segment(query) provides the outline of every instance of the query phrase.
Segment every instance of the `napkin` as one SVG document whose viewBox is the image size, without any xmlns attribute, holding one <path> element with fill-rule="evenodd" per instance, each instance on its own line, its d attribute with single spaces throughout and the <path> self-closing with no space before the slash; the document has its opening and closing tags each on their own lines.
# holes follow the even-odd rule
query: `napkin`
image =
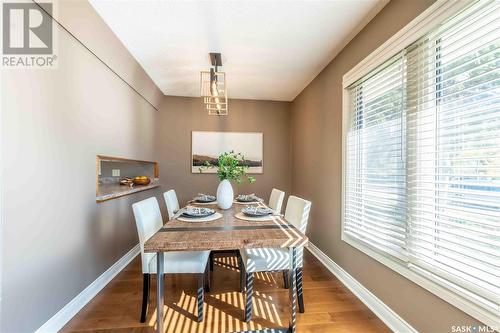
<svg viewBox="0 0 500 333">
<path fill-rule="evenodd" d="M 215 200 L 216 198 L 215 196 L 202 193 L 198 193 L 197 198 L 201 198 L 209 200 Z"/>
</svg>

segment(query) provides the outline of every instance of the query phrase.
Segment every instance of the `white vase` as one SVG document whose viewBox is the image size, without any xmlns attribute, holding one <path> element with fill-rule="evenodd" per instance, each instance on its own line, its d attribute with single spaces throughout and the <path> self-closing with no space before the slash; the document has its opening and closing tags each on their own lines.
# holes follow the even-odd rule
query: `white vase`
<svg viewBox="0 0 500 333">
<path fill-rule="evenodd" d="M 217 189 L 217 203 L 220 209 L 228 209 L 232 206 L 234 198 L 234 195 L 232 186 L 228 179 L 224 179 L 226 180 L 221 181 Z"/>
</svg>

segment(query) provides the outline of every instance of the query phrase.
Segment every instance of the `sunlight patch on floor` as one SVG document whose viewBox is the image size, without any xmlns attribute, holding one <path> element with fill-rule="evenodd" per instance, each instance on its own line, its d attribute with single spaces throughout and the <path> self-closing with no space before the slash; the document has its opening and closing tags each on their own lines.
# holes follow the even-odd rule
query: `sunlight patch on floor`
<svg viewBox="0 0 500 333">
<path fill-rule="evenodd" d="M 196 322 L 196 297 L 190 295 L 182 292 L 178 300 L 170 305 L 166 304 L 164 307 L 164 322 L 165 332 L 170 333 L 186 332 L 187 333 L 207 333 L 228 332 L 244 330 L 253 330 L 264 329 L 263 325 L 254 321 L 248 323 L 242 322 L 243 310 L 245 302 L 245 298 L 243 294 L 236 291 L 223 293 L 213 294 L 206 294 L 206 301 L 204 307 L 204 313 L 205 321 L 201 323 Z M 278 313 L 276 305 L 272 303 L 272 297 L 256 290 L 254 296 L 254 318 L 260 318 L 273 325 L 278 326 L 283 325 Z M 212 306 L 210 299 L 227 304 L 231 308 L 238 311 L 230 311 L 234 314 L 229 314 L 219 309 L 227 307 L 217 304 Z M 152 303 L 150 308 L 153 312 L 148 323 L 151 327 L 156 327 L 157 311 Z"/>
</svg>

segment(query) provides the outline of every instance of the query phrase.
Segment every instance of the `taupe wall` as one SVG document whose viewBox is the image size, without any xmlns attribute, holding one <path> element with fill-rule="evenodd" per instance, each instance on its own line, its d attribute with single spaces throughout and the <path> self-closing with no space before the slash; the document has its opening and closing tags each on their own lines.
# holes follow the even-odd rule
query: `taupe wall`
<svg viewBox="0 0 500 333">
<path fill-rule="evenodd" d="M 56 26 L 58 39 L 58 68 L 50 70 L 2 70 L 1 138 L 2 208 L 2 287 L 1 332 L 32 332 L 37 329 L 127 252 L 139 242 L 130 204 L 155 193 L 148 191 L 99 204 L 95 202 L 96 154 L 148 160 L 158 160 L 154 127 L 159 113 L 64 30 Z M 94 36 L 86 41 L 91 49 L 98 50 L 92 42 L 112 46 L 105 57 L 111 66 L 119 64 L 118 72 L 136 73 L 125 78 L 155 104 L 163 96 L 131 56 L 102 22 L 86 1 L 60 3 L 67 24 L 77 20 L 81 30 L 92 26 Z M 72 5 L 85 10 L 71 12 Z"/>
<path fill-rule="evenodd" d="M 2 309 L 0 332 L 31 332 L 39 327 L 121 257 L 138 242 L 130 206 L 134 202 L 161 192 L 148 191 L 99 204 L 95 204 L 95 154 L 159 161 L 163 190 L 175 187 L 182 203 L 200 191 L 215 193 L 218 182 L 215 175 L 190 174 L 191 130 L 263 131 L 265 174 L 257 176 L 257 183 L 234 188 L 239 192 L 254 192 L 266 198 L 273 186 L 313 200 L 313 210 L 308 234 L 313 242 L 411 324 L 422 332 L 447 332 L 451 324 L 470 324 L 473 319 L 346 244 L 340 241 L 341 111 L 341 76 L 429 5 L 433 1 L 397 1 L 393 0 L 332 62 L 292 103 L 259 101 L 231 100 L 229 117 L 220 118 L 207 116 L 199 98 L 164 97 L 86 1 L 60 1 L 60 21 L 147 99 L 151 105 L 130 88 L 65 31 L 58 28 L 59 50 L 59 67 L 54 70 L 11 70 L 2 72 L 1 156 L 2 164 Z M 333 192 L 335 200 L 327 199 Z M 290 137 L 293 151 L 290 155 Z"/>
<path fill-rule="evenodd" d="M 117 72 L 124 80 L 145 97 L 154 107 L 158 108 L 164 95 L 150 78 L 144 70 L 115 35 L 114 33 L 96 12 L 90 3 L 86 0 L 57 0 L 57 20 L 102 60 L 112 67 L 113 71 Z"/>
<path fill-rule="evenodd" d="M 215 194 L 218 183 L 216 175 L 212 174 L 192 174 L 190 166 L 191 152 L 191 131 L 201 130 L 222 131 L 250 131 L 263 132 L 264 142 L 264 173 L 255 175 L 257 182 L 250 185 L 234 185 L 235 193 L 255 193 L 267 199 L 273 186 L 288 192 L 290 188 L 290 152 L 289 145 L 290 131 L 290 103 L 282 102 L 246 100 L 229 100 L 229 115 L 224 117 L 208 116 L 200 98 L 194 98 L 166 96 L 162 103 L 158 125 L 160 162 L 159 167 L 163 190 L 175 189 L 181 203 L 190 199 L 200 191 Z"/>
<path fill-rule="evenodd" d="M 451 330 L 451 325 L 470 324 L 477 323 L 474 319 L 437 297 L 340 240 L 341 176 L 341 144 L 342 110 L 341 106 L 342 76 L 369 54 L 430 5 L 433 0 L 408 1 L 392 0 L 300 94 L 292 103 L 292 193 L 310 199 L 313 203 L 312 214 L 308 229 L 308 235 L 313 243 L 420 332 L 447 332 Z"/>
</svg>

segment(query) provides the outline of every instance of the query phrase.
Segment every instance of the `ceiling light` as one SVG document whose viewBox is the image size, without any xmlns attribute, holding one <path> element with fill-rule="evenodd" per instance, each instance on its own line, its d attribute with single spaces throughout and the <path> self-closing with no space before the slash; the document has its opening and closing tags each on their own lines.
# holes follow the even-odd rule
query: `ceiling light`
<svg viewBox="0 0 500 333">
<path fill-rule="evenodd" d="M 202 98 L 209 115 L 228 115 L 227 91 L 225 73 L 218 71 L 218 67 L 222 65 L 221 53 L 210 53 L 210 57 L 212 68 L 208 71 L 201 71 L 200 79 L 201 95 Z"/>
</svg>

